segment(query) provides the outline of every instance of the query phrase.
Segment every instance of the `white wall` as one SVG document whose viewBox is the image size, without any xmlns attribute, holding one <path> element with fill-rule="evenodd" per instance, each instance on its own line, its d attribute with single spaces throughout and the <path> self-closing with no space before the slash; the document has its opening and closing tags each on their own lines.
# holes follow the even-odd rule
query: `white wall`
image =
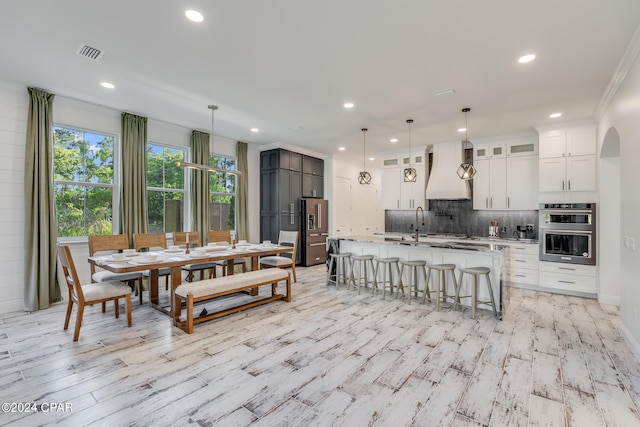
<svg viewBox="0 0 640 427">
<path fill-rule="evenodd" d="M 3 273 L 3 279 L 0 283 L 0 293 L 4 296 L 0 302 L 0 313 L 23 310 L 24 270 L 24 191 L 23 187 L 24 175 L 24 158 L 28 101 L 27 88 L 18 88 L 0 84 L 0 155 L 3 160 L 0 164 L 0 238 L 3 243 L 0 249 L 0 268 Z M 66 98 L 57 94 L 54 100 L 54 121 L 58 124 L 92 130 L 120 136 L 121 112 L 100 106 Z M 257 147 L 249 145 L 248 160 L 249 173 L 243 179 L 249 179 L 249 240 L 258 242 L 259 238 L 259 155 Z M 191 129 L 151 119 L 148 122 L 148 137 L 150 141 L 177 147 L 190 147 Z M 81 258 L 89 255 L 86 242 L 73 243 L 73 253 L 80 277 L 84 281 L 89 281 L 89 265 Z M 214 142 L 215 154 L 236 156 L 236 141 L 227 138 L 216 136 Z M 66 299 L 66 288 L 61 290 Z"/>
<path fill-rule="evenodd" d="M 598 133 L 601 139 L 610 127 L 615 127 L 620 137 L 620 231 L 617 237 L 620 250 L 620 308 L 621 316 L 620 329 L 639 359 L 640 359 L 640 193 L 638 187 L 638 164 L 640 164 L 640 106 L 640 65 L 637 58 L 599 123 Z M 636 250 L 624 248 L 620 242 L 622 236 L 630 236 L 636 239 Z M 607 233 L 606 224 L 601 224 L 600 235 Z M 604 195 L 609 189 L 601 186 L 601 194 Z"/>
<path fill-rule="evenodd" d="M 21 91 L 12 88 L 0 86 L 0 159 L 0 220 L 0 269 L 2 276 L 0 283 L 0 313 L 23 310 L 24 270 L 24 186 L 24 162 L 28 100 L 28 93 L 26 87 Z"/>
</svg>

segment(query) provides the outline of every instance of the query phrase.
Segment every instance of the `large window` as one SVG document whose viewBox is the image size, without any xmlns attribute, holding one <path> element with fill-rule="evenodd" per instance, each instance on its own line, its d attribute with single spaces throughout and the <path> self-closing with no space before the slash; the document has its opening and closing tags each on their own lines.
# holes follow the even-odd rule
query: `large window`
<svg viewBox="0 0 640 427">
<path fill-rule="evenodd" d="M 183 231 L 184 223 L 184 212 L 183 203 L 185 195 L 184 186 L 184 169 L 176 165 L 180 161 L 184 161 L 184 150 L 148 143 L 147 148 L 147 190 L 149 233 Z"/>
<path fill-rule="evenodd" d="M 235 212 L 236 190 L 236 176 L 232 174 L 209 173 L 210 207 L 210 229 L 215 230 L 235 230 Z M 236 166 L 235 159 L 218 156 L 210 156 L 210 165 L 216 167 L 229 170 L 235 170 Z"/>
<path fill-rule="evenodd" d="M 86 236 L 92 234 L 111 234 L 113 229 L 114 157 L 114 137 L 98 133 L 55 126 L 54 131 L 54 183 L 59 237 L 67 237 Z"/>
</svg>

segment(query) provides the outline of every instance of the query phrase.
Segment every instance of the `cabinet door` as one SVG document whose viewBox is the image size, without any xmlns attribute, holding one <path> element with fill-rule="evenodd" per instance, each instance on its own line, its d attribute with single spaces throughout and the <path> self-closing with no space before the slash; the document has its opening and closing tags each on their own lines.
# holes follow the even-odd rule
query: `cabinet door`
<svg viewBox="0 0 640 427">
<path fill-rule="evenodd" d="M 352 233 L 353 225 L 352 212 L 351 179 L 340 177 L 336 179 L 336 191 L 333 210 L 335 215 L 334 218 L 335 235 L 342 236 L 348 235 Z"/>
<path fill-rule="evenodd" d="M 414 203 L 415 201 L 414 196 L 414 192 L 417 182 L 404 182 L 403 177 L 400 182 L 400 209 L 415 209 Z M 401 176 L 403 176 L 403 173 L 401 169 Z"/>
<path fill-rule="evenodd" d="M 529 142 L 523 142 L 507 143 L 507 156 L 511 157 L 522 156 L 527 156 L 536 155 L 538 152 L 538 144 L 534 141 Z"/>
<path fill-rule="evenodd" d="M 264 214 L 260 216 L 260 241 L 269 240 L 273 242 L 277 242 L 279 237 L 280 223 L 280 214 Z"/>
<path fill-rule="evenodd" d="M 596 191 L 596 173 L 595 156 L 591 155 L 586 156 L 573 156 L 566 158 L 566 165 L 567 183 L 565 189 L 571 191 Z"/>
<path fill-rule="evenodd" d="M 567 156 L 592 155 L 596 154 L 596 128 L 588 128 L 586 129 L 576 129 L 567 131 L 566 141 L 567 151 Z"/>
<path fill-rule="evenodd" d="M 313 176 L 312 181 L 312 191 L 311 189 L 312 196 L 310 197 L 323 198 L 324 196 L 324 177 L 322 176 Z"/>
<path fill-rule="evenodd" d="M 509 209 L 530 210 L 534 210 L 538 209 L 538 156 L 527 156 L 525 157 L 510 157 L 507 161 L 507 203 Z"/>
<path fill-rule="evenodd" d="M 260 197 L 260 207 L 261 213 L 277 213 L 279 209 L 279 171 L 276 169 L 271 169 L 269 170 L 261 171 L 260 179 L 261 178 L 260 184 L 261 186 Z"/>
<path fill-rule="evenodd" d="M 566 132 L 562 131 L 548 131 L 540 134 L 539 141 L 539 158 L 546 158 L 561 157 L 565 156 L 566 142 Z"/>
<path fill-rule="evenodd" d="M 276 190 L 279 189 L 279 209 L 280 213 L 290 213 L 292 209 L 291 188 L 292 172 L 288 170 L 280 169 L 279 172 L 279 184 Z"/>
<path fill-rule="evenodd" d="M 559 157 L 561 158 L 539 158 L 539 192 L 564 191 L 565 185 L 566 158 Z"/>
<path fill-rule="evenodd" d="M 489 205 L 491 209 L 507 209 L 507 188 L 506 165 L 507 158 L 492 158 L 490 161 L 490 166 L 489 170 L 490 174 L 490 188 Z"/>
<path fill-rule="evenodd" d="M 281 169 L 285 169 L 287 170 L 291 169 L 291 152 L 287 150 L 281 149 L 279 151 L 279 166 Z"/>
<path fill-rule="evenodd" d="M 490 157 L 490 144 L 474 144 L 473 151 L 473 156 L 474 160 L 480 160 L 489 159 Z"/>
<path fill-rule="evenodd" d="M 324 163 L 322 159 L 320 159 L 305 155 L 302 157 L 303 167 L 302 169 L 303 173 L 314 175 L 323 176 L 324 168 Z"/>
<path fill-rule="evenodd" d="M 382 209 L 400 209 L 400 195 L 401 173 L 402 173 L 400 168 L 389 168 L 381 170 L 382 185 L 381 200 Z"/>
<path fill-rule="evenodd" d="M 490 167 L 489 160 L 475 160 L 474 165 L 477 171 L 473 179 L 473 209 L 480 210 L 486 210 L 490 209 L 489 205 L 490 189 Z"/>
<path fill-rule="evenodd" d="M 274 150 L 270 150 L 262 152 L 260 156 L 261 166 L 260 164 L 261 170 L 270 169 L 275 169 L 279 168 L 279 164 L 280 156 L 279 150 L 275 149 Z"/>
<path fill-rule="evenodd" d="M 297 153 L 293 152 L 290 152 L 290 169 L 293 171 L 301 172 L 302 170 L 302 154 Z"/>
</svg>

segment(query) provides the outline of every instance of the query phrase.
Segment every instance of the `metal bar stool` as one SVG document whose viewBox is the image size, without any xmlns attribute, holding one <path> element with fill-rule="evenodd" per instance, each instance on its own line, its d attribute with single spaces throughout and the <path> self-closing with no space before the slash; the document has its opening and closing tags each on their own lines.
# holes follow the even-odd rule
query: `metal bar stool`
<svg viewBox="0 0 640 427">
<path fill-rule="evenodd" d="M 348 284 L 349 276 L 347 266 L 351 267 L 351 253 L 330 253 L 330 261 L 327 273 L 326 285 L 329 286 L 331 282 L 336 285 L 336 289 L 338 289 L 340 283 Z M 332 272 L 335 265 L 335 272 L 333 275 Z"/>
<path fill-rule="evenodd" d="M 367 265 L 368 263 L 370 273 L 374 273 L 373 259 L 374 255 L 352 255 L 352 266 L 350 279 L 352 286 L 357 286 L 358 294 L 360 294 L 360 287 L 362 284 L 366 288 L 370 283 L 373 289 L 375 281 L 375 274 L 369 280 Z"/>
<path fill-rule="evenodd" d="M 393 295 L 394 289 L 393 267 L 395 267 L 395 272 L 396 278 L 400 276 L 399 265 L 399 258 L 395 257 L 389 258 L 377 258 L 374 273 L 374 282 L 372 292 L 372 294 L 380 290 L 378 286 L 380 284 L 382 285 L 383 299 L 385 299 L 387 287 L 387 282 L 389 285 L 390 295 Z M 382 280 L 378 281 L 380 265 L 382 264 Z"/>
<path fill-rule="evenodd" d="M 476 309 L 478 304 L 490 305 L 492 308 L 495 316 L 498 317 L 490 276 L 490 269 L 487 267 L 472 267 L 468 268 L 461 268 L 459 282 L 456 288 L 456 304 L 460 305 L 460 298 L 471 298 L 472 316 L 474 320 L 476 317 Z M 486 279 L 487 286 L 490 297 L 490 301 L 482 301 L 478 299 L 478 276 L 483 275 Z M 462 283 L 464 274 L 468 274 L 472 275 L 472 284 L 471 295 L 460 296 L 460 290 Z"/>
<path fill-rule="evenodd" d="M 403 274 L 406 266 L 409 268 L 408 297 L 409 304 L 411 304 L 411 297 L 412 289 L 417 299 L 417 292 L 423 292 L 423 301 L 428 296 L 431 300 L 430 288 L 429 290 L 426 271 L 426 260 L 400 260 L 400 271 L 397 283 L 397 292 L 396 296 L 397 298 L 402 290 L 404 296 L 404 287 Z M 425 288 L 421 291 L 418 287 L 418 271 L 422 272 L 425 283 Z"/>
<path fill-rule="evenodd" d="M 448 295 L 447 293 L 446 272 L 449 271 L 451 279 L 453 282 L 454 292 L 458 290 L 458 287 L 454 271 L 456 267 L 455 264 L 431 264 L 427 266 L 427 273 L 426 286 L 429 287 L 432 269 L 436 271 L 439 277 L 437 289 L 435 289 L 436 295 L 435 302 L 436 300 L 436 311 L 439 311 L 440 307 L 440 299 L 445 302 L 449 299 L 455 299 L 454 302 L 458 302 L 457 295 Z M 423 296 L 423 302 L 426 300 Z"/>
</svg>

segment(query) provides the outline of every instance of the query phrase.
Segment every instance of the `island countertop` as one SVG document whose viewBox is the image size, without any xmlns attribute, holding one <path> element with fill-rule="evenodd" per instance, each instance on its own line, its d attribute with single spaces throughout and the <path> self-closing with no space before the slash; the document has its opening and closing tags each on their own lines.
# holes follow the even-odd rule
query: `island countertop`
<svg viewBox="0 0 640 427">
<path fill-rule="evenodd" d="M 510 247 L 498 242 L 465 239 L 447 240 L 444 238 L 427 238 L 420 237 L 417 242 L 413 239 L 401 239 L 400 235 L 391 237 L 384 235 L 363 236 L 351 235 L 352 236 L 331 237 L 331 239 L 385 244 L 392 245 L 397 245 L 434 248 L 488 252 L 502 252 Z"/>
</svg>

